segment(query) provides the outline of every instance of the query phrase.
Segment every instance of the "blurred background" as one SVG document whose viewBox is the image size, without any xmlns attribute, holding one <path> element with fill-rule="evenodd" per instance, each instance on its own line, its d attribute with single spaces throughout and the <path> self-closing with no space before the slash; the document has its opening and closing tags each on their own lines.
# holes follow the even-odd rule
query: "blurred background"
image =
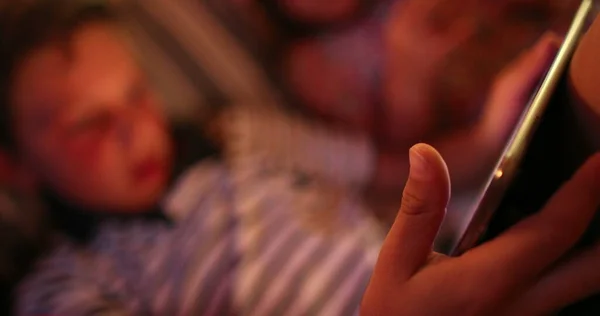
<svg viewBox="0 0 600 316">
<path fill-rule="evenodd" d="M 452 243 L 470 211 L 474 196 L 490 171 L 525 103 L 505 111 L 514 112 L 496 138 L 479 143 L 474 134 L 495 79 L 514 60 L 537 42 L 543 34 L 553 31 L 560 36 L 567 30 L 580 1 L 524 0 L 485 1 L 481 0 L 337 0 L 325 2 L 316 0 L 203 0 L 192 6 L 176 0 L 169 4 L 160 0 L 137 1 L 115 0 L 128 23 L 131 37 L 157 88 L 163 92 L 168 112 L 176 122 L 193 120 L 214 133 L 232 157 L 260 155 L 271 163 L 344 187 L 358 188 L 369 208 L 386 227 L 393 220 L 408 169 L 407 152 L 417 142 L 440 143 L 449 149 L 441 153 L 449 160 L 465 161 L 468 166 L 449 166 L 453 183 L 453 199 L 440 240 Z M 465 138 L 447 146 L 442 143 L 458 134 Z"/>
<path fill-rule="evenodd" d="M 361 195 L 367 210 L 372 211 L 382 227 L 388 227 L 395 216 L 408 168 L 408 149 L 417 142 L 435 142 L 478 125 L 490 90 L 495 79 L 512 61 L 538 41 L 548 31 L 564 34 L 580 2 L 575 0 L 169 0 L 107 0 L 121 15 L 133 47 L 164 100 L 165 111 L 175 124 L 195 124 L 223 148 L 225 159 L 235 162 L 257 156 L 276 166 L 323 182 L 332 187 L 349 188 Z M 473 196 L 490 170 L 512 127 L 508 125 L 489 146 L 473 146 L 473 151 L 442 152 L 479 161 L 464 178 L 450 165 L 454 190 L 452 203 L 442 237 L 454 238 L 453 232 L 461 225 Z M 0 216 L 7 226 L 20 229 L 29 218 L 38 225 L 39 210 L 16 198 L 14 203 L 0 203 L 1 212 L 11 212 L 11 216 Z M 39 235 L 31 233 L 6 236 L 11 230 L 2 230 L 6 246 L 8 258 L 22 246 L 39 242 Z M 26 269 L 27 265 L 0 262 L 9 272 L 0 274 L 9 283 L 14 281 L 18 268 Z M 0 165 L 0 181 L 11 188 L 10 171 Z M 18 220 L 14 219 L 14 207 L 23 208 Z M 514 124 L 519 117 L 517 112 L 509 124 Z"/>
</svg>

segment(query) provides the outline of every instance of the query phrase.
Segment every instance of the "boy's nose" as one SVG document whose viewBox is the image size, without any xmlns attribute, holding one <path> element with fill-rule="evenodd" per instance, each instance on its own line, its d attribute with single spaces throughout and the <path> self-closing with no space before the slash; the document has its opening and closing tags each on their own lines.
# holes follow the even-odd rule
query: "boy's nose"
<svg viewBox="0 0 600 316">
<path fill-rule="evenodd" d="M 119 118 L 117 121 L 116 132 L 117 130 L 117 137 L 120 144 L 126 150 L 131 148 L 136 124 L 136 119 L 134 111 L 130 109 L 123 109 L 119 114 Z"/>
</svg>

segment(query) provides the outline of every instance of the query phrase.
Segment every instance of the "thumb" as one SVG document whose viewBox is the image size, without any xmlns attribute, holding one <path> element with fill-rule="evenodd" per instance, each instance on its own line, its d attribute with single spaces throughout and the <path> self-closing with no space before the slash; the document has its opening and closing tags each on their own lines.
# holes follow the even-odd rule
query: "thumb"
<svg viewBox="0 0 600 316">
<path fill-rule="evenodd" d="M 409 151 L 410 165 L 410 174 L 403 195 L 400 211 L 383 245 L 376 269 L 376 274 L 388 278 L 392 276 L 405 280 L 409 279 L 426 261 L 432 250 L 432 245 L 442 222 L 450 196 L 450 183 L 449 174 L 445 163 L 439 153 L 433 147 L 423 144 L 418 144 Z"/>
</svg>

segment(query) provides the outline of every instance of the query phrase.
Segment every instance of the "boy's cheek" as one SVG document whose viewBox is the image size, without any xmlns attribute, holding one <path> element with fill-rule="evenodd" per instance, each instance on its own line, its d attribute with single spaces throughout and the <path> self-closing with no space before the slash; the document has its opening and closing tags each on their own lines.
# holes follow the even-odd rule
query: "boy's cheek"
<svg viewBox="0 0 600 316">
<path fill-rule="evenodd" d="M 79 137 L 65 142 L 64 151 L 68 158 L 68 160 L 83 161 L 89 161 L 93 160 L 92 158 L 100 156 L 98 154 L 104 146 L 103 141 L 101 137 Z"/>
<path fill-rule="evenodd" d="M 85 172 L 89 174 L 100 173 L 106 173 L 105 161 L 112 156 L 116 156 L 116 152 L 111 153 L 111 146 L 102 138 L 95 137 L 93 138 L 82 138 L 74 139 L 64 143 L 63 146 L 57 147 L 52 159 L 56 160 L 50 164 L 56 166 L 56 169 L 64 170 L 64 172 L 77 172 L 75 173 Z"/>
</svg>

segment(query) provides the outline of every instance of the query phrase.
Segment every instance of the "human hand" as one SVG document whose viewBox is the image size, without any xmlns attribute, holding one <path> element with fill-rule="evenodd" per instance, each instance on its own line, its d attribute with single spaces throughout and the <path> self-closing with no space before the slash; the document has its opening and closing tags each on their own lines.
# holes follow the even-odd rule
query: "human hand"
<svg viewBox="0 0 600 316">
<path fill-rule="evenodd" d="M 526 51 L 499 74 L 492 87 L 488 100 L 484 106 L 478 126 L 478 133 L 483 136 L 484 142 L 492 144 L 503 143 L 515 126 L 536 87 L 550 66 L 555 57 L 562 39 L 552 33 L 543 36 L 534 47 Z"/>
<path fill-rule="evenodd" d="M 476 32 L 478 16 L 473 11 L 478 0 L 465 0 L 457 7 L 453 1 L 443 0 L 408 0 L 396 3 L 392 6 L 383 32 L 385 56 L 385 64 L 383 85 L 384 111 L 382 118 L 384 123 L 382 133 L 387 140 L 393 143 L 413 143 L 435 130 L 436 114 L 433 104 L 433 83 L 447 55 Z"/>
<path fill-rule="evenodd" d="M 460 190 L 471 189 L 473 185 L 480 186 L 483 179 L 489 175 L 490 169 L 496 163 L 501 150 L 527 104 L 534 88 L 550 65 L 557 51 L 559 39 L 555 36 L 551 34 L 545 36 L 530 50 L 524 53 L 505 69 L 497 78 L 492 88 L 488 99 L 477 122 L 466 128 L 455 129 L 447 133 L 433 135 L 429 141 L 434 147 L 442 153 L 453 176 L 454 185 Z M 396 189 L 403 184 L 406 177 L 407 163 L 404 152 L 399 155 L 385 156 L 379 161 L 374 180 L 380 187 L 387 187 Z M 403 131 L 404 136 L 409 134 L 409 126 L 414 132 L 413 139 L 422 139 L 422 135 L 414 133 L 415 127 L 418 123 L 410 122 L 424 122 L 423 114 L 406 115 L 409 104 L 405 103 L 394 111 L 390 110 L 387 116 L 396 131 Z M 421 107 L 417 107 L 421 112 L 426 111 Z M 402 109 L 402 115 L 392 115 L 398 113 Z"/>
<path fill-rule="evenodd" d="M 446 166 L 442 158 L 433 148 L 426 145 L 417 145 L 410 150 L 411 166 L 410 175 L 404 192 L 400 211 L 384 243 L 370 283 L 364 296 L 361 308 L 361 315 L 537 315 L 550 313 L 600 290 L 600 249 L 596 247 L 566 258 L 566 254 L 582 236 L 600 203 L 600 155 L 595 155 L 553 196 L 543 210 L 516 225 L 499 237 L 470 251 L 459 257 L 451 258 L 432 252 L 432 244 L 442 222 L 450 194 L 450 182 Z"/>
<path fill-rule="evenodd" d="M 476 32 L 477 28 L 477 15 L 472 13 L 478 0 L 471 0 L 463 1 L 459 7 L 453 1 L 443 0 L 406 0 L 393 5 L 385 30 L 385 41 L 390 64 L 398 64 L 394 69 L 401 72 L 405 66 L 418 67 L 424 69 L 428 69 L 441 62 L 444 57 Z"/>
<path fill-rule="evenodd" d="M 373 60 L 356 59 L 364 54 L 364 50 L 354 50 L 349 54 L 345 52 L 354 45 L 365 48 L 368 53 L 372 43 L 367 37 L 355 36 L 363 31 L 363 26 L 358 24 L 356 29 L 349 29 L 326 38 L 318 38 L 299 41 L 291 45 L 282 67 L 286 80 L 293 91 L 313 114 L 317 114 L 331 122 L 337 123 L 353 130 L 359 130 L 369 133 L 371 129 L 373 108 L 376 98 L 375 92 L 369 76 L 364 75 L 373 71 Z"/>
</svg>

